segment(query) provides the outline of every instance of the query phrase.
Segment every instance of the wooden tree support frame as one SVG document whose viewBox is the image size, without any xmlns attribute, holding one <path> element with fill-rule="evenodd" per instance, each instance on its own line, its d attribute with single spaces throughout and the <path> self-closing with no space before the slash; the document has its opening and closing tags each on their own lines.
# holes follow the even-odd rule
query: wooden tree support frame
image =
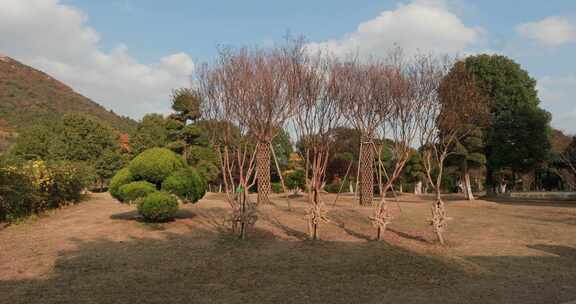
<svg viewBox="0 0 576 304">
<path fill-rule="evenodd" d="M 265 142 L 257 144 L 256 153 L 256 176 L 258 189 L 257 200 L 258 204 L 270 204 L 269 195 L 271 191 L 270 175 L 271 161 L 271 142 Z"/>
<path fill-rule="evenodd" d="M 447 221 L 451 218 L 448 218 L 445 206 L 445 204 L 440 197 L 433 204 L 431 211 L 432 216 L 431 223 L 433 230 L 437 237 L 439 242 L 443 245 L 445 244 L 444 233 L 447 228 Z"/>
<path fill-rule="evenodd" d="M 361 206 L 373 206 L 374 188 L 374 152 L 370 147 L 373 143 L 371 137 L 364 136 L 361 143 L 361 148 L 359 158 L 359 168 L 360 166 L 359 175 L 359 202 Z"/>
</svg>

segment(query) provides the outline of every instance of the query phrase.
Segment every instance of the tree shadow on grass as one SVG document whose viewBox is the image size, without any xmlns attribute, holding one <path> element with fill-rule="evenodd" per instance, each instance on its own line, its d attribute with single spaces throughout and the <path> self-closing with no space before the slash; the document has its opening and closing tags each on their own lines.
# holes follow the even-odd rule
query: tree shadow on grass
<svg viewBox="0 0 576 304">
<path fill-rule="evenodd" d="M 486 197 L 482 197 L 483 200 L 492 202 L 503 205 L 520 206 L 528 206 L 549 207 L 572 208 L 576 208 L 576 201 L 568 201 L 562 200 L 557 201 L 540 199 L 523 199 L 525 198 L 519 199 L 502 197 L 488 196 Z"/>
<path fill-rule="evenodd" d="M 513 217 L 519 218 L 525 220 L 529 220 L 548 223 L 552 223 L 556 224 L 558 223 L 568 225 L 576 225 L 576 215 L 566 214 L 563 215 L 551 217 L 544 217 L 520 215 L 516 215 Z"/>
<path fill-rule="evenodd" d="M 387 232 L 388 231 L 395 234 L 400 237 L 428 244 L 432 244 L 432 242 L 422 236 L 417 235 L 413 235 L 408 233 L 396 230 L 392 228 L 387 228 Z"/>
<path fill-rule="evenodd" d="M 300 240 L 306 240 L 309 238 L 307 234 L 301 231 L 292 228 L 284 224 L 280 221 L 278 217 L 267 214 L 261 213 L 259 215 L 259 220 L 261 220 L 281 230 L 287 235 L 291 237 L 293 237 Z"/>
<path fill-rule="evenodd" d="M 53 270 L 45 276 L 31 279 L 0 280 L 0 303 L 262 303 L 558 303 L 576 298 L 576 289 L 565 289 L 566 284 L 574 286 L 576 275 L 574 248 L 536 244 L 530 248 L 555 253 L 559 257 L 549 256 L 515 257 L 505 256 L 463 257 L 467 262 L 496 275 L 486 275 L 470 272 L 468 267 L 447 256 L 423 255 L 381 242 L 303 242 L 285 241 L 266 230 L 255 229 L 244 242 L 233 236 L 197 227 L 185 233 L 162 232 L 162 238 L 134 238 L 123 242 L 104 239 L 92 241 L 76 241 L 75 250 L 63 252 L 57 257 Z M 216 215 L 222 211 L 211 210 Z"/>
<path fill-rule="evenodd" d="M 533 249 L 538 250 L 549 253 L 554 254 L 561 257 L 569 258 L 573 259 L 573 262 L 576 263 L 576 248 L 572 247 L 564 246 L 560 245 L 540 244 L 536 244 L 534 245 L 529 245 L 526 247 Z"/>
<path fill-rule="evenodd" d="M 354 230 L 349 228 L 346 224 L 348 222 L 357 222 L 368 221 L 369 219 L 364 215 L 355 210 L 334 210 L 330 213 L 330 217 L 333 223 L 349 235 L 362 240 L 371 241 L 375 240 L 375 237 Z M 414 235 L 404 232 L 399 231 L 392 228 L 388 227 L 385 233 L 387 232 L 392 233 L 402 238 L 413 240 L 427 244 L 431 244 L 431 242 L 422 236 Z M 374 234 L 377 229 L 374 228 Z"/>
<path fill-rule="evenodd" d="M 356 244 L 333 242 L 306 242 L 282 241 L 269 232 L 258 229 L 251 233 L 248 240 L 242 241 L 228 234 L 221 234 L 206 230 L 198 229 L 185 235 L 165 232 L 162 239 L 154 238 L 135 239 L 119 242 L 103 239 L 89 242 L 76 240 L 76 250 L 62 253 L 56 260 L 53 271 L 42 278 L 6 281 L 0 282 L 0 303 L 305 303 L 364 303 L 381 299 L 392 289 L 405 289 L 411 284 L 426 287 L 434 287 L 429 278 L 455 283 L 467 276 L 455 265 L 447 264 L 439 259 L 423 256 L 384 244 Z"/>
<path fill-rule="evenodd" d="M 366 216 L 353 209 L 333 209 L 328 213 L 331 222 L 339 228 L 343 230 L 347 234 L 360 240 L 371 241 L 375 239 L 370 236 L 354 230 L 349 228 L 346 224 L 348 222 L 360 222 L 369 220 L 366 217 Z"/>
</svg>

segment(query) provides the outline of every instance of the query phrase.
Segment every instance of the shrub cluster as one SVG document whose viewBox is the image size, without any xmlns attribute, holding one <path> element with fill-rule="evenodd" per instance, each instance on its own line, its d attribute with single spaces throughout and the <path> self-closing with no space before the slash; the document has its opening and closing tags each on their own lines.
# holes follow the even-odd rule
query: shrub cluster
<svg viewBox="0 0 576 304">
<path fill-rule="evenodd" d="M 59 163 L 48 164 L 42 161 L 31 161 L 23 164 L 13 165 L 5 165 L 0 168 L 0 222 L 6 221 L 11 222 L 27 216 L 65 205 L 79 202 L 82 198 L 82 194 L 89 182 L 85 177 L 82 166 L 76 164 L 63 162 Z"/>
<path fill-rule="evenodd" d="M 109 191 L 111 195 L 115 198 L 120 201 L 123 201 L 119 190 L 121 186 L 125 185 L 134 181 L 134 178 L 128 168 L 124 168 L 124 169 L 119 170 L 116 174 L 111 180 L 109 186 Z"/>
<path fill-rule="evenodd" d="M 122 202 L 137 203 L 137 210 L 146 221 L 165 221 L 170 219 L 178 209 L 178 201 L 175 196 L 179 198 L 185 203 L 191 202 L 195 203 L 205 195 L 206 185 L 202 176 L 193 168 L 187 166 L 181 156 L 166 148 L 153 148 L 145 151 L 132 160 L 128 166 L 120 171 L 112 178 L 109 189 L 112 196 Z"/>
<path fill-rule="evenodd" d="M 181 198 L 185 203 L 190 202 L 195 203 L 205 195 L 206 189 L 205 181 L 199 173 L 193 168 L 188 167 L 179 170 L 167 177 L 162 184 L 162 190 L 176 195 Z"/>
<path fill-rule="evenodd" d="M 122 197 L 124 201 L 131 203 L 135 202 L 139 199 L 145 197 L 149 194 L 157 191 L 155 185 L 146 181 L 137 181 L 121 186 L 119 190 L 120 197 Z"/>
<path fill-rule="evenodd" d="M 159 185 L 170 175 L 177 170 L 186 167 L 186 164 L 182 157 L 170 150 L 165 148 L 151 148 L 141 153 L 131 161 L 128 167 L 135 180 L 144 180 Z"/>
</svg>

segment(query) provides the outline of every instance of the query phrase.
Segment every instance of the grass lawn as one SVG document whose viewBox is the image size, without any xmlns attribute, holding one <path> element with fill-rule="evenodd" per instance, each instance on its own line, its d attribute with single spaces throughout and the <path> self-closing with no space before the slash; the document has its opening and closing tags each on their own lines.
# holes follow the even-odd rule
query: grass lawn
<svg viewBox="0 0 576 304">
<path fill-rule="evenodd" d="M 321 225 L 321 242 L 306 241 L 305 203 L 302 198 L 292 200 L 293 210 L 288 212 L 285 198 L 274 197 L 272 205 L 261 206 L 258 222 L 246 241 L 240 241 L 229 234 L 225 220 L 229 210 L 221 195 L 211 193 L 197 204 L 183 206 L 175 221 L 162 224 L 146 224 L 139 221 L 134 207 L 119 204 L 107 194 L 92 194 L 87 202 L 56 211 L 48 215 L 0 230 L 0 303 L 327 303 L 560 303 L 576 300 L 576 203 L 483 201 L 467 202 L 455 199 L 447 201 L 449 216 L 453 218 L 449 223 L 446 246 L 437 245 L 427 223 L 430 211 L 430 201 L 408 195 L 390 203 L 396 218 L 382 242 L 371 241 L 375 232 L 367 218 L 372 209 L 354 206 L 353 197 L 341 197 L 335 207 L 328 206 L 331 222 Z M 326 203 L 331 206 L 334 197 L 327 194 Z"/>
</svg>

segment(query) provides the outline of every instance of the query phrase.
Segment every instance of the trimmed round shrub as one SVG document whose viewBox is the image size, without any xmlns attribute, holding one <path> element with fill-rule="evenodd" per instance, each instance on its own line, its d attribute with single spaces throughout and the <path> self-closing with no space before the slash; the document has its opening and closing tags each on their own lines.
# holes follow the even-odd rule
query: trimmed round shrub
<svg viewBox="0 0 576 304">
<path fill-rule="evenodd" d="M 131 183 L 134 179 L 133 175 L 132 175 L 130 170 L 128 168 L 124 168 L 124 169 L 119 170 L 110 182 L 109 187 L 109 191 L 112 196 L 117 199 L 121 201 L 122 201 L 122 198 L 119 191 L 120 187 L 127 184 Z"/>
<path fill-rule="evenodd" d="M 138 202 L 137 209 L 139 213 L 146 221 L 153 222 L 164 222 L 173 219 L 175 215 L 178 210 L 178 202 L 176 198 L 170 194 L 165 192 L 153 192 L 148 195 Z"/>
<path fill-rule="evenodd" d="M 124 185 L 119 188 L 119 195 L 122 199 L 123 202 L 135 202 L 137 199 L 142 198 L 153 192 L 157 191 L 156 187 L 154 184 L 144 181 L 138 181 L 136 182 L 132 182 L 128 184 Z"/>
<path fill-rule="evenodd" d="M 186 165 L 182 157 L 170 150 L 165 148 L 152 148 L 143 152 L 131 161 L 128 168 L 134 177 L 135 180 L 144 180 L 159 185 L 170 175 L 177 170 L 185 167 Z"/>
<path fill-rule="evenodd" d="M 190 202 L 194 203 L 201 199 L 205 195 L 206 189 L 206 185 L 202 176 L 193 168 L 189 167 L 178 170 L 171 175 L 162 183 L 162 190 L 176 195 L 186 202 Z"/>
</svg>

